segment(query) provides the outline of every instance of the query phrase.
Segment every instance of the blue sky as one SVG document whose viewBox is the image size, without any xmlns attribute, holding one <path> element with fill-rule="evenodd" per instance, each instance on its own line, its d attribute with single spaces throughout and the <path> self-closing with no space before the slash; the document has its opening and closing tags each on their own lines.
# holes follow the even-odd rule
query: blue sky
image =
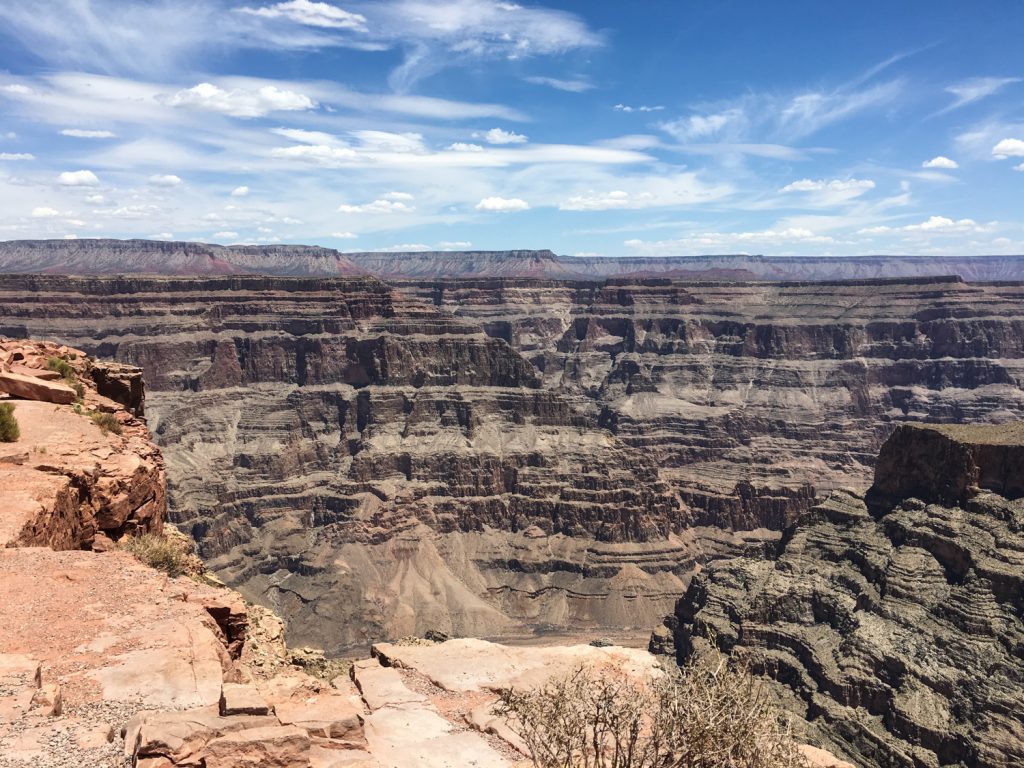
<svg viewBox="0 0 1024 768">
<path fill-rule="evenodd" d="M 803 0 L 697 0 L 523 4 L 493 0 L 284 0 L 125 2 L 121 0 L 0 0 L 0 238 L 141 236 L 221 242 L 314 243 L 350 250 L 549 248 L 563 254 L 676 255 L 711 253 L 822 254 L 1024 253 L 1024 8 L 1017 0 L 841 3 Z"/>
</svg>

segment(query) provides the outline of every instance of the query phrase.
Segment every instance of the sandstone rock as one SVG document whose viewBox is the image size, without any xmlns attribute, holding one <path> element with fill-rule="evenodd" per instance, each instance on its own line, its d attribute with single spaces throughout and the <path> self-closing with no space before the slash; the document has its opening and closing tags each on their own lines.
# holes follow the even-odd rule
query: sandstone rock
<svg viewBox="0 0 1024 768">
<path fill-rule="evenodd" d="M 251 728 L 230 733 L 212 740 L 207 744 L 203 752 L 203 765 L 207 768 L 308 768 L 310 745 L 309 737 L 303 729 L 292 726 L 268 726 L 270 727 Z"/>
<path fill-rule="evenodd" d="M 830 753 L 825 750 L 808 745 L 800 745 L 799 750 L 809 764 L 811 768 L 857 768 L 851 763 L 840 760 Z"/>
<path fill-rule="evenodd" d="M 33 695 L 31 702 L 31 709 L 46 717 L 57 717 L 61 715 L 63 710 L 63 702 L 61 688 L 59 684 L 53 683 L 43 683 L 36 691 Z"/>
<path fill-rule="evenodd" d="M 0 392 L 5 392 L 13 396 L 29 400 L 61 404 L 70 404 L 74 402 L 77 396 L 75 390 L 68 386 L 57 382 L 44 380 L 34 376 L 27 376 L 11 372 L 0 372 Z"/>
<path fill-rule="evenodd" d="M 425 700 L 424 696 L 409 689 L 402 680 L 396 669 L 382 667 L 376 659 L 356 661 L 352 667 L 351 674 L 367 706 L 372 712 L 384 707 L 400 707 L 407 704 L 422 704 Z"/>
<path fill-rule="evenodd" d="M 317 695 L 301 699 L 294 698 L 275 705 L 276 714 L 281 723 L 300 727 L 312 736 L 331 739 L 350 748 L 365 747 L 362 710 L 347 697 L 327 692 Z"/>
<path fill-rule="evenodd" d="M 114 728 L 108 723 L 96 723 L 94 724 L 84 724 L 77 726 L 73 729 L 73 737 L 78 748 L 84 750 L 104 748 L 114 740 Z"/>
<path fill-rule="evenodd" d="M 254 685 L 224 683 L 222 687 L 219 707 L 221 716 L 242 715 L 266 715 L 271 714 L 271 709 Z"/>
</svg>

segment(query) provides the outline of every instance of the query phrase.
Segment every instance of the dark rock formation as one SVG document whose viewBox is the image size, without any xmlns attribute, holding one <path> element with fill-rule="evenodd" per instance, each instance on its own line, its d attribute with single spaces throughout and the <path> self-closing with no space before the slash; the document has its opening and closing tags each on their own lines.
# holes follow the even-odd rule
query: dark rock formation
<svg viewBox="0 0 1024 768">
<path fill-rule="evenodd" d="M 787 531 L 774 557 L 716 561 L 695 578 L 676 608 L 676 647 L 681 661 L 707 651 L 711 644 L 751 659 L 814 736 L 862 766 L 1000 768 L 1024 764 L 1024 504 L 985 489 L 1020 495 L 1024 466 L 1019 462 L 1024 427 L 1019 424 L 968 428 L 900 427 L 882 450 L 868 504 L 854 493 L 834 492 Z"/>
</svg>

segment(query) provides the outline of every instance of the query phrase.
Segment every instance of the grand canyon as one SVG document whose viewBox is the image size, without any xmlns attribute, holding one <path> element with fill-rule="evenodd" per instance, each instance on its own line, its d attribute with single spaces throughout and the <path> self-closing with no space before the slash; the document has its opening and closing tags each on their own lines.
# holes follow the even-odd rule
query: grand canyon
<svg viewBox="0 0 1024 768">
<path fill-rule="evenodd" d="M 536 277 L 534 253 L 450 254 L 433 276 L 423 274 L 421 255 L 350 256 L 312 248 L 224 249 L 199 244 L 127 243 L 5 243 L 0 259 L 0 336 L 53 340 L 142 373 L 145 401 L 121 385 L 121 400 L 149 425 L 166 466 L 168 518 L 192 539 L 211 574 L 283 618 L 288 644 L 322 649 L 330 658 L 357 655 L 372 643 L 431 633 L 529 645 L 597 639 L 688 659 L 713 644 L 753 656 L 817 744 L 864 765 L 1008 765 L 1022 758 L 1020 663 L 1020 513 L 1014 501 L 1024 487 L 1020 457 L 975 446 L 1021 444 L 1018 433 L 929 433 L 913 424 L 1013 424 L 1024 411 L 1024 320 L 1019 313 L 1024 285 L 936 273 L 972 260 L 914 262 L 909 275 L 835 280 L 835 272 L 860 274 L 864 260 L 837 261 L 815 280 L 721 279 L 735 259 L 707 260 L 697 276 L 660 275 Z M 913 637 L 932 661 L 910 666 L 895 649 Z M 991 668 L 987 688 L 951 678 L 982 664 Z M 29 274 L 24 254 L 50 254 Z M 999 270 L 1017 270 L 1018 259 L 999 259 Z M 969 275 L 992 268 L 981 258 Z"/>
</svg>

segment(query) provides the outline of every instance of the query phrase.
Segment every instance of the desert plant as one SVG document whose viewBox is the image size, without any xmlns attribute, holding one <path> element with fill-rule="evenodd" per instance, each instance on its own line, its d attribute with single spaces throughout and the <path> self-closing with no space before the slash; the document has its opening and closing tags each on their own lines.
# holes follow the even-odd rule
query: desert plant
<svg viewBox="0 0 1024 768">
<path fill-rule="evenodd" d="M 47 368 L 58 373 L 66 380 L 74 380 L 75 376 L 75 369 L 65 360 L 58 357 L 49 357 L 47 360 Z"/>
<path fill-rule="evenodd" d="M 172 577 L 182 576 L 190 571 L 190 553 L 180 542 L 165 536 L 149 533 L 134 536 L 130 535 L 122 537 L 118 543 L 118 548 L 131 553 L 141 562 L 157 570 L 163 571 Z"/>
<path fill-rule="evenodd" d="M 90 417 L 99 427 L 103 433 L 110 432 L 119 435 L 122 433 L 122 426 L 113 414 L 96 411 L 90 412 Z"/>
<path fill-rule="evenodd" d="M 20 436 L 20 429 L 14 414 L 15 406 L 11 403 L 0 403 L 0 442 L 16 442 Z"/>
<path fill-rule="evenodd" d="M 496 711 L 507 716 L 511 728 L 524 740 L 536 768 L 803 768 L 808 766 L 791 734 L 788 723 L 771 704 L 761 681 L 744 664 L 729 664 L 724 657 L 708 663 L 690 665 L 680 671 L 652 680 L 639 680 L 616 670 L 582 667 L 566 677 L 556 678 L 538 689 L 502 692 Z"/>
</svg>

